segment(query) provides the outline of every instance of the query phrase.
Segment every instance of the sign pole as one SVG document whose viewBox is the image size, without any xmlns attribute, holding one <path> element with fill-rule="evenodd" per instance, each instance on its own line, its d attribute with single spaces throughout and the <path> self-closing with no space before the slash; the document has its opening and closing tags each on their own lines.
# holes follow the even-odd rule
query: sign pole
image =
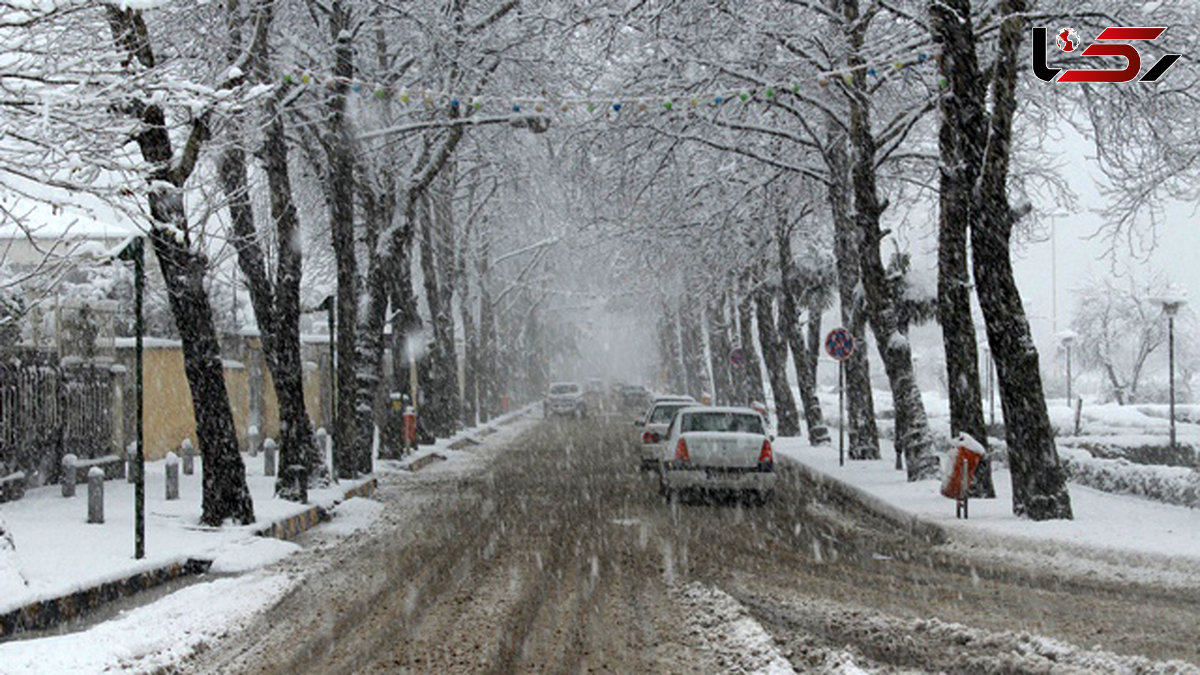
<svg viewBox="0 0 1200 675">
<path fill-rule="evenodd" d="M 844 421 L 844 361 L 838 361 L 838 382 L 839 404 L 839 466 L 844 466 L 844 438 L 845 432 Z"/>
<path fill-rule="evenodd" d="M 825 346 L 827 353 L 838 363 L 838 379 L 839 413 L 838 419 L 839 435 L 839 466 L 845 466 L 845 376 L 844 372 L 845 360 L 853 354 L 856 348 L 856 341 L 852 334 L 844 328 L 833 329 L 826 337 Z"/>
</svg>

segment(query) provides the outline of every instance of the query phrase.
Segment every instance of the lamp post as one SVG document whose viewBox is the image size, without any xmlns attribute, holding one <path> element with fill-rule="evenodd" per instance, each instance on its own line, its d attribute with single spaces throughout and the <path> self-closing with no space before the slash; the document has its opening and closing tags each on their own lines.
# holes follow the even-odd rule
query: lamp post
<svg viewBox="0 0 1200 675">
<path fill-rule="evenodd" d="M 135 465 L 136 469 L 135 496 L 135 559 L 145 558 L 145 490 L 143 370 L 143 303 L 145 268 L 144 263 L 144 237 L 137 236 L 126 241 L 115 257 L 122 261 L 132 261 L 134 266 L 135 343 L 136 439 Z"/>
<path fill-rule="evenodd" d="M 1068 405 L 1071 405 L 1072 398 L 1072 348 L 1078 337 L 1073 331 L 1062 331 L 1057 336 L 1060 344 L 1066 353 L 1066 398 Z"/>
<path fill-rule="evenodd" d="M 1169 408 L 1170 430 L 1170 446 L 1173 453 L 1176 449 L 1175 393 L 1174 380 L 1174 318 L 1178 311 L 1187 302 L 1185 294 L 1173 290 L 1162 297 L 1154 298 L 1153 301 L 1161 306 L 1168 319 L 1168 347 L 1169 369 Z"/>
</svg>

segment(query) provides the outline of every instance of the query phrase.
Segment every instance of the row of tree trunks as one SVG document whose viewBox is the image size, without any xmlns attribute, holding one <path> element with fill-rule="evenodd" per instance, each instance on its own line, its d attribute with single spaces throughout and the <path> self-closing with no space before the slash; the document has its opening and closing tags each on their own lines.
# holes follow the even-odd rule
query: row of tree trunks
<svg viewBox="0 0 1200 675">
<path fill-rule="evenodd" d="M 280 466 L 305 465 L 310 488 L 328 485 L 329 475 L 322 448 L 316 448 L 310 419 L 304 404 L 300 334 L 300 289 L 302 254 L 298 246 L 282 246 L 279 250 L 274 284 L 269 280 L 249 195 L 244 133 L 235 118 L 225 133 L 230 143 L 219 161 L 218 171 L 231 215 L 234 245 L 256 317 L 264 359 L 271 375 L 280 415 Z M 261 155 L 268 182 L 270 213 L 277 241 L 293 241 L 298 235 L 299 226 L 288 169 L 288 153 L 279 99 L 286 91 L 281 92 L 264 103 L 263 143 Z M 237 0 L 226 0 L 229 37 L 228 60 L 232 66 L 244 67 L 249 61 L 255 82 L 269 80 L 269 31 L 273 18 L 273 2 L 260 0 L 253 6 L 254 30 L 249 48 L 243 47 L 243 20 Z M 276 494 L 284 499 L 299 500 L 301 491 L 286 470 L 277 476 Z"/>
<path fill-rule="evenodd" d="M 867 95 L 866 70 L 861 54 L 865 31 L 847 32 L 849 64 L 854 74 L 847 98 L 849 113 L 849 142 L 854 150 L 854 158 L 850 165 L 856 228 L 859 233 L 860 270 L 867 300 L 867 310 L 879 353 L 891 386 L 895 416 L 895 441 L 897 452 L 903 455 L 908 479 L 914 481 L 936 476 L 938 468 L 925 412 L 913 370 L 911 345 L 899 330 L 897 303 L 888 280 L 879 247 L 885 234 L 880 227 L 880 217 L 885 207 L 879 199 L 876 183 L 876 144 L 871 125 L 871 110 Z M 848 25 L 855 25 L 861 18 L 857 0 L 842 0 L 843 15 Z"/>
<path fill-rule="evenodd" d="M 754 299 L 749 275 L 744 275 L 741 281 L 741 293 L 735 292 L 734 297 L 739 299 L 733 305 L 737 311 L 737 323 L 738 345 L 744 356 L 744 364 L 736 367 L 735 376 L 737 387 L 736 405 L 745 406 L 755 402 L 765 402 L 765 396 L 759 355 L 755 344 L 753 327 Z"/>
<path fill-rule="evenodd" d="M 780 436 L 791 437 L 799 434 L 799 420 L 796 405 L 787 376 L 787 358 L 788 346 L 785 340 L 781 337 L 777 328 L 771 293 L 764 288 L 755 293 L 756 317 L 760 344 L 775 405 L 776 433 Z"/>
<path fill-rule="evenodd" d="M 828 429 L 825 425 L 816 390 L 816 354 L 809 351 L 809 344 L 805 341 L 801 323 L 798 298 L 801 292 L 801 285 L 793 258 L 791 243 L 791 229 L 785 217 L 779 217 L 777 221 L 775 236 L 778 251 L 781 282 L 779 292 L 780 314 L 779 329 L 786 348 L 790 348 L 797 377 L 798 388 L 803 409 L 809 442 L 814 445 L 829 442 Z M 816 331 L 820 331 L 820 310 L 815 311 Z M 811 321 L 814 310 L 809 307 Z"/>
</svg>

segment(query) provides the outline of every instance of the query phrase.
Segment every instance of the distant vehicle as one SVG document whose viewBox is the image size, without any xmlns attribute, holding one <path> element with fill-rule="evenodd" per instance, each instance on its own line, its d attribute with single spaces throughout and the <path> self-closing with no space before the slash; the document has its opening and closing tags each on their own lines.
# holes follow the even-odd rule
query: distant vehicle
<svg viewBox="0 0 1200 675">
<path fill-rule="evenodd" d="M 584 398 L 587 409 L 593 411 L 603 412 L 607 406 L 605 401 L 606 397 L 605 384 L 603 380 L 599 378 L 590 378 L 584 382 Z"/>
<path fill-rule="evenodd" d="M 777 478 L 774 465 L 772 443 L 763 417 L 753 409 L 736 407 L 710 407 L 692 406 L 677 411 L 668 429 L 660 457 L 660 491 L 669 499 L 684 490 L 731 491 L 752 496 L 760 503 L 764 503 L 773 492 Z"/>
<path fill-rule="evenodd" d="M 640 449 L 641 465 L 642 469 L 655 469 L 659 463 L 665 436 L 672 419 L 679 410 L 697 405 L 692 397 L 673 395 L 659 395 L 642 418 L 635 421 L 635 425 L 641 428 L 638 438 Z"/>
<path fill-rule="evenodd" d="M 548 418 L 553 416 L 570 415 L 580 419 L 587 416 L 587 407 L 584 397 L 583 390 L 577 382 L 557 382 L 550 385 L 547 396 L 543 404 L 544 417 Z"/>
<path fill-rule="evenodd" d="M 650 393 L 644 386 L 638 385 L 626 385 L 621 389 L 620 396 L 621 403 L 624 407 L 637 410 L 645 409 L 651 402 L 651 397 Z"/>
</svg>

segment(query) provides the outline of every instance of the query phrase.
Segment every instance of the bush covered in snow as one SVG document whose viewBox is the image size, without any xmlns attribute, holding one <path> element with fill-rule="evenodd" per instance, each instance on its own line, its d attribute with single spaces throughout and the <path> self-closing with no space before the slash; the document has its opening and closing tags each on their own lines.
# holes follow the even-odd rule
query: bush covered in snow
<svg viewBox="0 0 1200 675">
<path fill-rule="evenodd" d="M 1065 447 L 1059 447 L 1059 454 L 1071 482 L 1083 485 L 1107 492 L 1135 495 L 1171 504 L 1200 508 L 1200 473 L 1193 468 L 1146 465 L 1136 464 L 1124 459 L 1099 459 L 1084 449 Z"/>
</svg>

